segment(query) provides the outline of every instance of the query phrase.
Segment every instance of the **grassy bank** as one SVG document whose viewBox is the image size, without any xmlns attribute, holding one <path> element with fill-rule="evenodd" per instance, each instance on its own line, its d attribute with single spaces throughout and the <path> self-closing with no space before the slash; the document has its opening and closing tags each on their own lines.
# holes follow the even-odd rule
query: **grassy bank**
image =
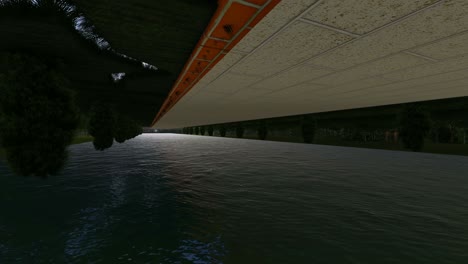
<svg viewBox="0 0 468 264">
<path fill-rule="evenodd" d="M 71 145 L 84 143 L 93 141 L 93 137 L 91 136 L 77 136 L 79 137 L 75 137 L 72 142 Z"/>
</svg>

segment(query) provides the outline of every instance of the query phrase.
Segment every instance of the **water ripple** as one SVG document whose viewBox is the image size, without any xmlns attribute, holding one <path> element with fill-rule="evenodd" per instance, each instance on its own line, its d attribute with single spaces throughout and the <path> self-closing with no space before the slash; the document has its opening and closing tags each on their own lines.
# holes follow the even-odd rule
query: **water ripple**
<svg viewBox="0 0 468 264">
<path fill-rule="evenodd" d="M 163 135 L 143 135 L 129 142 L 115 145 L 106 152 L 94 151 L 90 142 L 70 147 L 71 159 L 63 173 L 46 181 L 13 176 L 4 164 L 0 163 L 0 263 L 33 262 L 66 263 L 119 263 L 124 262 L 151 263 L 377 263 L 434 263 L 465 263 L 468 258 L 468 216 L 466 208 L 468 201 L 468 157 L 299 144 L 167 134 Z"/>
</svg>

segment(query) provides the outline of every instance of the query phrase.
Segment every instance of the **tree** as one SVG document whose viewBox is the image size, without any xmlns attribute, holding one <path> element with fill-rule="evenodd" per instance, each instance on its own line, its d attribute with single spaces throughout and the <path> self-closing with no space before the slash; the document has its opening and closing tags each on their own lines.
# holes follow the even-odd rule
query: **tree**
<svg viewBox="0 0 468 264">
<path fill-rule="evenodd" d="M 200 128 L 200 135 L 205 135 L 205 128 L 206 127 L 202 126 Z"/>
<path fill-rule="evenodd" d="M 236 134 L 237 138 L 242 138 L 244 133 L 244 129 L 242 125 L 243 124 L 239 122 L 239 123 L 236 124 Z"/>
<path fill-rule="evenodd" d="M 121 143 L 125 142 L 129 137 L 130 132 L 131 128 L 131 120 L 130 120 L 126 117 L 122 116 L 118 116 L 117 120 L 116 121 L 114 136 L 116 142 Z"/>
<path fill-rule="evenodd" d="M 400 114 L 400 119 L 399 121 L 400 125 L 399 130 L 400 134 L 404 147 L 410 149 L 414 151 L 421 151 L 423 147 L 425 138 L 431 128 L 431 121 L 428 113 L 422 109 L 421 105 L 417 104 L 409 104 L 405 106 Z"/>
<path fill-rule="evenodd" d="M 0 138 L 6 153 L 7 160 L 12 170 L 17 174 L 26 176 L 33 175 L 43 177 L 56 174 L 61 170 L 67 159 L 68 154 L 66 148 L 71 142 L 79 122 L 79 113 L 74 101 L 74 95 L 67 80 L 60 72 L 61 64 L 55 61 L 49 61 L 25 54 L 9 54 L 5 58 L 9 70 L 0 74 Z"/>
<path fill-rule="evenodd" d="M 258 138 L 262 140 L 265 140 L 267 136 L 268 132 L 267 125 L 266 127 L 266 122 L 267 121 L 263 120 L 259 122 L 258 131 L 257 129 Z"/>
<path fill-rule="evenodd" d="M 195 127 L 194 130 L 195 135 L 198 135 L 199 133 L 199 127 Z"/>
<path fill-rule="evenodd" d="M 438 142 L 443 143 L 449 143 L 453 137 L 452 134 L 452 130 L 449 124 L 447 123 L 442 123 L 438 128 L 437 135 L 438 133 Z"/>
<path fill-rule="evenodd" d="M 316 126 L 316 121 L 315 119 L 308 116 L 303 116 L 302 120 L 301 121 L 301 127 L 303 139 L 305 143 L 312 143 L 315 137 L 316 130 L 317 124 Z"/>
<path fill-rule="evenodd" d="M 225 125 L 220 125 L 219 128 L 219 132 L 221 137 L 225 137 L 226 133 L 226 129 Z"/>
<path fill-rule="evenodd" d="M 115 132 L 114 136 L 115 140 L 119 143 L 122 143 L 137 136 L 142 133 L 140 132 L 141 128 L 137 123 L 127 116 L 123 115 L 119 115 L 115 126 Z"/>
<path fill-rule="evenodd" d="M 90 118 L 88 127 L 88 131 L 91 136 L 93 136 L 93 144 L 96 150 L 102 151 L 106 149 L 111 147 L 113 144 L 116 125 L 116 116 L 113 110 L 110 105 L 102 102 L 98 102 L 93 105 L 90 112 Z"/>
<path fill-rule="evenodd" d="M 209 136 L 213 136 L 214 129 L 212 125 L 208 126 L 208 127 L 207 131 L 208 129 L 208 134 Z"/>
</svg>

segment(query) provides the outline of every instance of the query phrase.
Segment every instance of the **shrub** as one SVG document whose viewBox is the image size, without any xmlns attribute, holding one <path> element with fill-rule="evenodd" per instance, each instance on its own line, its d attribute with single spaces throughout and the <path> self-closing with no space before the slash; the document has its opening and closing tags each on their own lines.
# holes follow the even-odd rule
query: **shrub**
<svg viewBox="0 0 468 264">
<path fill-rule="evenodd" d="M 242 123 L 237 123 L 236 126 L 236 137 L 238 138 L 242 138 L 244 133 L 244 129 L 242 125 Z"/>
<path fill-rule="evenodd" d="M 305 143 L 312 143 L 315 137 L 316 129 L 317 128 L 316 121 L 315 119 L 305 116 L 304 116 L 301 121 L 301 127 L 303 139 Z"/>
<path fill-rule="evenodd" d="M 406 105 L 400 114 L 400 125 L 399 130 L 400 134 L 404 147 L 410 149 L 414 151 L 421 151 L 423 147 L 424 143 L 424 139 L 428 133 L 431 128 L 431 121 L 427 112 L 425 112 L 419 104 L 410 104 Z"/>
<path fill-rule="evenodd" d="M 263 119 L 263 121 L 260 121 L 257 132 L 259 140 L 265 140 L 267 136 L 268 132 L 267 125 L 266 127 L 266 123 Z"/>
<path fill-rule="evenodd" d="M 438 135 L 438 142 L 443 143 L 449 143 L 453 137 L 451 128 L 446 122 L 438 127 L 437 133 Z"/>
<path fill-rule="evenodd" d="M 93 144 L 95 149 L 102 151 L 106 149 L 111 147 L 113 144 L 114 137 L 116 125 L 116 116 L 111 106 L 105 103 L 100 102 L 93 105 L 90 111 L 90 118 L 88 127 L 88 131 L 90 135 L 94 137 Z"/>
<path fill-rule="evenodd" d="M 220 125 L 219 130 L 219 132 L 221 137 L 225 137 L 226 133 L 226 129 L 225 125 Z"/>
<path fill-rule="evenodd" d="M 122 143 L 137 136 L 142 133 L 141 132 L 141 127 L 134 121 L 127 116 L 119 115 L 119 116 L 116 123 L 115 130 L 114 138 L 118 143 Z"/>
</svg>

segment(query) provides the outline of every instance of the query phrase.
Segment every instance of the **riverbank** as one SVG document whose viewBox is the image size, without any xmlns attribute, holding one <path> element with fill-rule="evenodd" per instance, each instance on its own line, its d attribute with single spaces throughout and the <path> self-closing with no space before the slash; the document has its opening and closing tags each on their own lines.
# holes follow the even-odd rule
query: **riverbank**
<svg viewBox="0 0 468 264">
<path fill-rule="evenodd" d="M 398 151 L 411 151 L 406 149 L 400 144 L 396 143 L 378 142 L 357 142 L 335 141 L 320 141 L 315 144 L 326 145 L 342 146 L 349 147 L 353 147 L 374 149 L 378 149 Z M 438 143 L 426 142 L 421 152 L 438 154 L 457 155 L 468 156 L 468 145 L 458 144 L 446 144 Z"/>
<path fill-rule="evenodd" d="M 91 136 L 78 136 L 74 138 L 71 144 L 72 145 L 84 143 L 93 141 L 93 137 Z"/>
<path fill-rule="evenodd" d="M 323 145 L 349 147 L 386 150 L 395 151 L 404 151 L 411 152 L 411 150 L 405 149 L 400 143 L 388 142 L 376 141 L 378 142 L 367 141 L 369 142 L 348 141 L 330 137 L 317 137 L 312 144 Z M 468 156 L 468 144 L 454 144 L 438 143 L 434 143 L 427 139 L 421 152 L 438 154 L 455 155 Z M 268 141 L 285 142 L 307 144 L 308 143 L 304 143 L 302 137 L 287 137 L 271 136 L 267 136 L 266 140 Z M 258 137 L 244 137 L 244 139 L 258 140 Z M 225 136 L 231 138 L 236 138 L 233 136 Z"/>
</svg>

